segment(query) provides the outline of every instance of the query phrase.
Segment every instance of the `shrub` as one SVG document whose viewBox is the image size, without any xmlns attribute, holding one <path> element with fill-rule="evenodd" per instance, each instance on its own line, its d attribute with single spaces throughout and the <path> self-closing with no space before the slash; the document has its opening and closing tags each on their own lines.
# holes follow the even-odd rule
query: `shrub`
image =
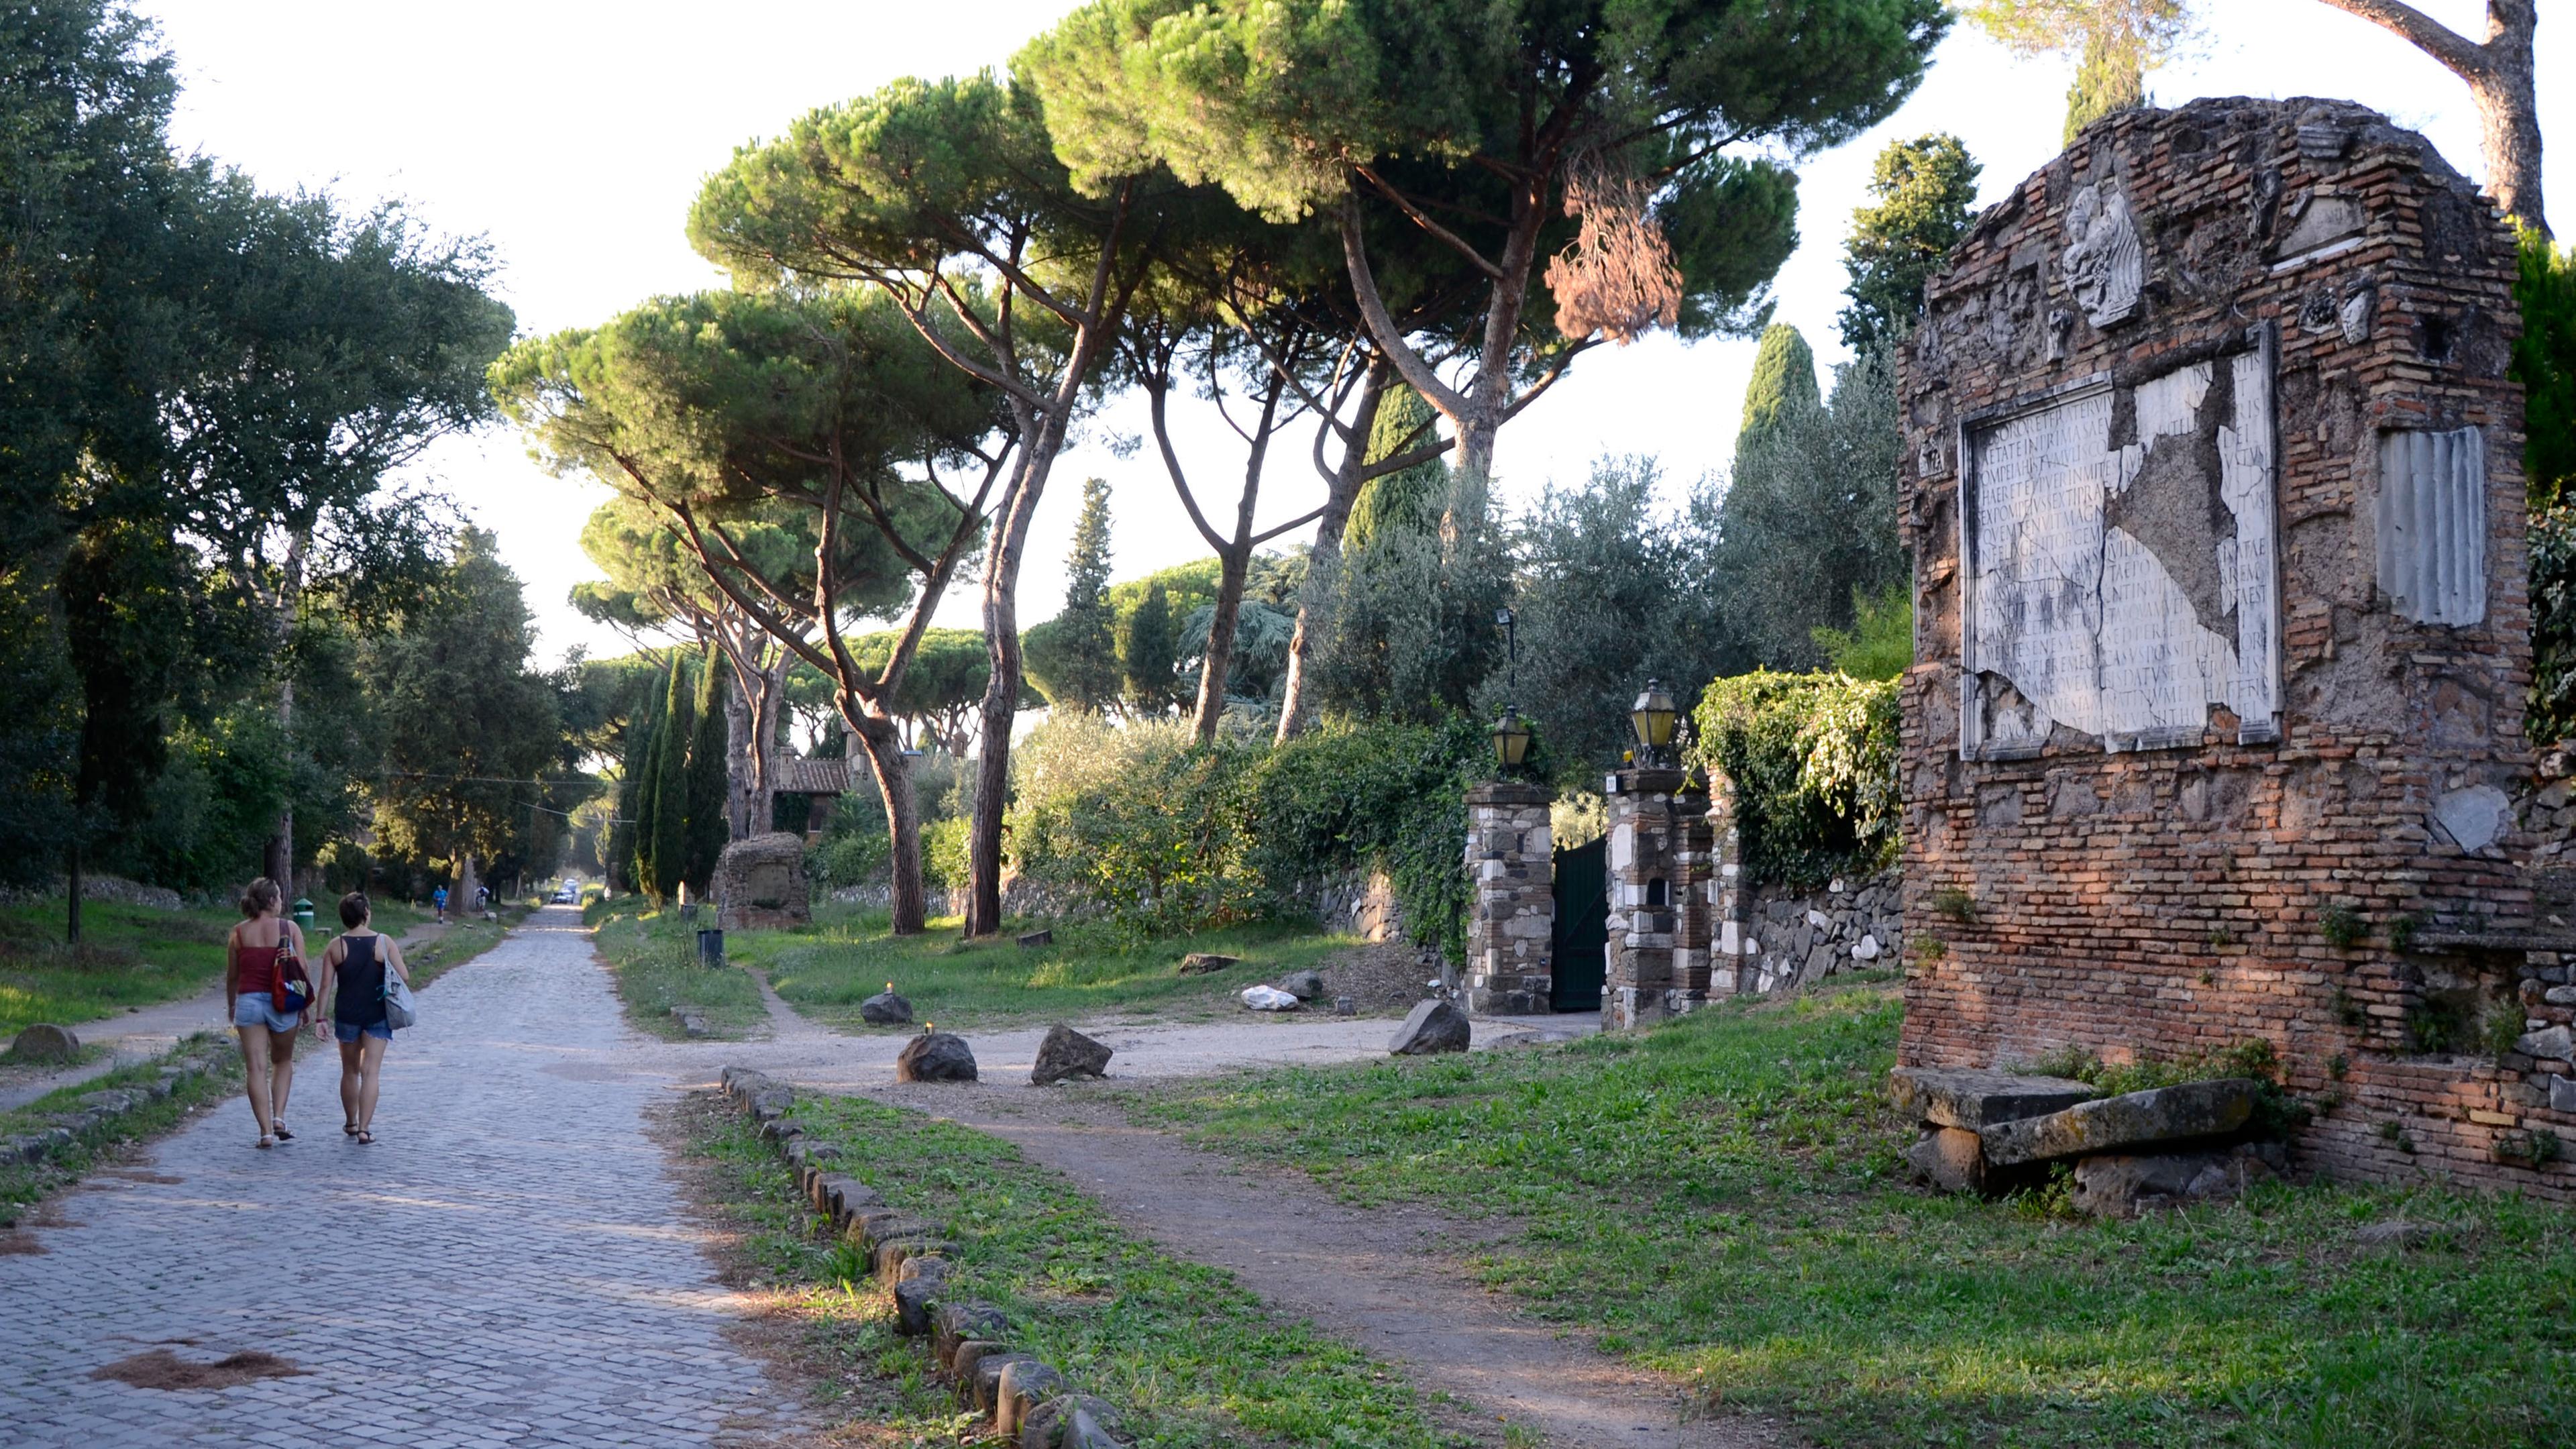
<svg viewBox="0 0 2576 1449">
<path fill-rule="evenodd" d="M 883 870 L 891 849 L 885 834 L 852 833 L 833 836 L 810 849 L 807 855 L 807 872 L 813 885 L 828 890 L 861 885 L 874 880 Z"/>
<path fill-rule="evenodd" d="M 1179 721 L 1145 721 L 1118 728 L 1096 717 L 1071 717 L 1047 723 L 1014 752 L 1016 802 L 1010 832 L 1012 857 L 1022 874 L 1090 896 L 1114 927 L 1133 935 L 1192 931 L 1298 911 L 1300 890 L 1352 869 L 1382 868 L 1390 877 L 1410 935 L 1459 957 L 1469 888 L 1463 864 L 1464 791 L 1476 777 L 1487 747 L 1481 727 L 1461 720 L 1439 725 L 1330 726 L 1275 747 L 1247 740 L 1199 746 Z"/>
<path fill-rule="evenodd" d="M 958 815 L 925 823 L 920 829 L 923 879 L 926 887 L 943 889 L 964 887 L 970 882 L 969 849 L 970 820 Z M 889 854 L 891 847 L 879 842 Z"/>
<path fill-rule="evenodd" d="M 1734 783 L 1740 849 L 1748 883 L 1780 882 L 1810 888 L 1839 873 L 1869 873 L 1893 863 L 1898 841 L 1897 684 L 1861 681 L 1839 673 L 1789 674 L 1758 671 L 1712 682 L 1695 714 L 1694 760 Z"/>
</svg>

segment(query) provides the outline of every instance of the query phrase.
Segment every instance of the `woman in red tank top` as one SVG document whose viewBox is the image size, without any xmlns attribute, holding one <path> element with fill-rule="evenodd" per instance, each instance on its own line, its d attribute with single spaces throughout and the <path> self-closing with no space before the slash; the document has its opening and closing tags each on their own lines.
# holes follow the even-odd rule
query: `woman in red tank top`
<svg viewBox="0 0 2576 1449">
<path fill-rule="evenodd" d="M 228 937 L 225 982 L 229 1014 L 237 1032 L 245 1061 L 247 1097 L 261 1133 L 255 1146 L 264 1149 L 294 1138 L 283 1119 L 292 1083 L 295 1034 L 312 1012 L 279 1013 L 274 1006 L 275 964 L 280 944 L 287 945 L 298 959 L 306 954 L 299 926 L 280 917 L 281 891 L 273 881 L 261 877 L 247 886 L 239 904 L 246 920 L 235 926 Z"/>
</svg>

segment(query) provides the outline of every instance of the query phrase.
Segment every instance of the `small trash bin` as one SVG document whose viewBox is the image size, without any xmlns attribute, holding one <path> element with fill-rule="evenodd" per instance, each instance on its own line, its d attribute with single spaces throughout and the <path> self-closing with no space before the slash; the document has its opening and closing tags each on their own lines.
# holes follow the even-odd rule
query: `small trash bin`
<svg viewBox="0 0 2576 1449">
<path fill-rule="evenodd" d="M 725 962 L 723 932 L 720 928 L 705 928 L 697 931 L 698 951 L 702 965 L 710 968 L 723 966 Z"/>
<path fill-rule="evenodd" d="M 307 898 L 299 897 L 293 902 L 292 917 L 301 929 L 309 933 L 315 927 L 315 916 L 313 903 Z"/>
</svg>

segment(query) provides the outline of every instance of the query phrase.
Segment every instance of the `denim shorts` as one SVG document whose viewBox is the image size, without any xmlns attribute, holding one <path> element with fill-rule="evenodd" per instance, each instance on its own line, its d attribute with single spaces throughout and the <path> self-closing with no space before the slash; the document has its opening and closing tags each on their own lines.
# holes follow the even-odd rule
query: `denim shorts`
<svg viewBox="0 0 2576 1449">
<path fill-rule="evenodd" d="M 381 1021 L 363 1026 L 335 1021 L 332 1026 L 337 1041 L 343 1044 L 358 1043 L 362 1034 L 390 1042 L 392 1028 L 385 1022 Z"/>
<path fill-rule="evenodd" d="M 236 997 L 232 1023 L 237 1027 L 261 1026 L 273 1033 L 292 1033 L 300 1024 L 300 1014 L 280 1014 L 273 1009 L 272 998 L 268 992 L 245 992 Z"/>
</svg>

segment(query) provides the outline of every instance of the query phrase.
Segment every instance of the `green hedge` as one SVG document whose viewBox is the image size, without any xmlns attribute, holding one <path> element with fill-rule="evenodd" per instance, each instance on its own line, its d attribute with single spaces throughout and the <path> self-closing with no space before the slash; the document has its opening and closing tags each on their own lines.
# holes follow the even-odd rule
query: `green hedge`
<svg viewBox="0 0 2576 1449">
<path fill-rule="evenodd" d="M 1150 721 L 1117 727 L 1092 717 L 1051 721 L 1016 749 L 1010 850 L 1022 874 L 1097 900 L 1113 924 L 1138 935 L 1192 931 L 1296 912 L 1298 888 L 1342 872 L 1374 867 L 1389 875 L 1410 936 L 1462 959 L 1468 887 L 1464 866 L 1464 791 L 1477 779 L 1488 748 L 1482 729 L 1471 723 L 1326 727 L 1278 747 L 1250 741 L 1197 745 L 1179 721 Z"/>
<path fill-rule="evenodd" d="M 1693 759 L 1714 776 L 1722 774 L 1735 783 L 1741 861 L 1748 884 L 1780 883 L 1810 889 L 1838 874 L 1867 874 L 1894 863 L 1898 842 L 1898 684 L 1894 681 L 1860 681 L 1840 673 L 1788 674 L 1758 671 L 1711 682 L 1694 717 Z"/>
</svg>

